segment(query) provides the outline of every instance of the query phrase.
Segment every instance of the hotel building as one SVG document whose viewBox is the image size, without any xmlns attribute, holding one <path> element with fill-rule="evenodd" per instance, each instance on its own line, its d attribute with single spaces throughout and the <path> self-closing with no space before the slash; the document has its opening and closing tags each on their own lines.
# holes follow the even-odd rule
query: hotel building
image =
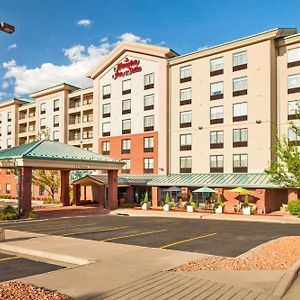
<svg viewBox="0 0 300 300">
<path fill-rule="evenodd" d="M 1 149 L 19 144 L 27 143 L 44 135 L 52 139 L 121 159 L 126 162 L 121 176 L 155 174 L 157 179 L 168 174 L 226 174 L 230 176 L 237 174 L 262 174 L 272 158 L 272 148 L 274 144 L 274 130 L 286 135 L 296 144 L 300 146 L 300 138 L 288 128 L 289 120 L 296 120 L 295 111 L 300 103 L 300 36 L 295 29 L 275 29 L 184 55 L 180 55 L 168 48 L 144 44 L 122 42 L 115 49 L 87 74 L 91 81 L 91 87 L 83 89 L 67 84 L 58 85 L 32 94 L 33 103 L 15 99 L 2 103 L 0 109 L 3 130 L 1 141 Z M 4 194 L 5 178 L 1 175 L 1 194 Z M 277 189 L 279 196 L 285 201 L 288 197 Z M 178 181 L 178 186 L 187 186 L 185 182 Z M 197 186 L 198 182 L 193 182 L 189 186 Z M 257 189 L 267 187 L 257 185 Z M 10 111 L 10 118 L 6 116 Z"/>
</svg>

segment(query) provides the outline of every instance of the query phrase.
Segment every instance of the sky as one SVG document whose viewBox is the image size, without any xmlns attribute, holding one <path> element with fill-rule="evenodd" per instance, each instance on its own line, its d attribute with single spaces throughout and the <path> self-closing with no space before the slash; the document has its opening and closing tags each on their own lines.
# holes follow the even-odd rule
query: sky
<svg viewBox="0 0 300 300">
<path fill-rule="evenodd" d="M 4 101 L 14 97 L 29 97 L 30 93 L 64 82 L 84 88 L 92 85 L 91 80 L 86 77 L 86 73 L 94 66 L 118 44 L 122 41 L 133 41 L 169 47 L 180 54 L 184 54 L 278 27 L 300 28 L 300 0 L 189 0 L 109 0 L 10 0 L 0 2 L 0 20 L 15 26 L 16 32 L 10 35 L 0 31 L 0 101 Z"/>
</svg>

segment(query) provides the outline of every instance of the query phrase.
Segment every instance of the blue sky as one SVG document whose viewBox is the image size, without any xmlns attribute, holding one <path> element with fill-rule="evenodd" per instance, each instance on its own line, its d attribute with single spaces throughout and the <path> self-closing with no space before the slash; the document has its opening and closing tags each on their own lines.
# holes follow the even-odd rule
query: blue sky
<svg viewBox="0 0 300 300">
<path fill-rule="evenodd" d="M 29 93 L 64 81 L 73 84 L 85 87 L 92 83 L 84 77 L 86 72 L 121 41 L 126 40 L 145 42 L 169 47 L 181 54 L 191 52 L 203 47 L 214 45 L 277 27 L 297 27 L 300 31 L 300 21 L 299 14 L 300 2 L 296 0 L 279 1 L 275 0 L 216 0 L 212 1 L 206 0 L 150 0 L 146 1 L 136 0 L 113 0 L 109 1 L 95 0 L 10 0 L 0 2 L 0 20 L 13 24 L 16 28 L 16 32 L 10 36 L 0 31 L 0 102 L 15 96 L 25 96 Z"/>
</svg>

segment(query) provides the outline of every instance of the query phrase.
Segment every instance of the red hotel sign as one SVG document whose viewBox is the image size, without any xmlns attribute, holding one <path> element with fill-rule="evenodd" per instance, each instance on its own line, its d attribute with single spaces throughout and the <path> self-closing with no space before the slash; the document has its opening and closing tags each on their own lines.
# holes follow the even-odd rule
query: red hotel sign
<svg viewBox="0 0 300 300">
<path fill-rule="evenodd" d="M 140 65 L 140 60 L 136 59 L 130 60 L 126 57 L 123 61 L 123 62 L 118 63 L 114 68 L 115 75 L 112 75 L 113 80 L 121 77 L 128 76 L 135 73 L 142 71 L 142 67 Z"/>
</svg>

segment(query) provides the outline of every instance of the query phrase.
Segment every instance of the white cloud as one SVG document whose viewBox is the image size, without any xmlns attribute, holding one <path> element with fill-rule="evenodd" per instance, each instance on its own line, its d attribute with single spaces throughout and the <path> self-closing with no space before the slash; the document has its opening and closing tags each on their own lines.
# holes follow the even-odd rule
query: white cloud
<svg viewBox="0 0 300 300">
<path fill-rule="evenodd" d="M 46 62 L 39 66 L 33 68 L 29 68 L 25 65 L 20 65 L 14 60 L 9 61 L 2 64 L 6 71 L 3 79 L 12 79 L 10 84 L 14 86 L 14 92 L 16 96 L 26 95 L 45 88 L 64 82 L 72 84 L 81 87 L 86 87 L 91 85 L 92 81 L 86 77 L 87 72 L 98 64 L 101 59 L 105 56 L 117 45 L 122 41 L 126 40 L 143 42 L 145 43 L 151 40 L 147 38 L 142 38 L 131 33 L 125 33 L 117 38 L 117 42 L 109 42 L 108 39 L 104 39 L 97 45 L 92 45 L 86 46 L 79 44 L 63 50 L 63 52 L 69 63 L 62 65 L 56 65 L 50 62 Z"/>
<path fill-rule="evenodd" d="M 17 44 L 15 43 L 9 46 L 8 47 L 7 49 L 9 50 L 17 47 Z"/>
<path fill-rule="evenodd" d="M 147 38 L 142 38 L 133 34 L 134 33 L 125 33 L 118 37 L 120 39 L 120 43 L 121 41 L 134 42 L 147 43 L 151 41 L 151 39 Z"/>
<path fill-rule="evenodd" d="M 77 25 L 81 26 L 88 27 L 92 24 L 92 21 L 88 19 L 82 19 L 78 21 L 77 24 Z"/>
<path fill-rule="evenodd" d="M 1 86 L 4 90 L 5 89 L 9 87 L 9 83 L 10 82 L 4 81 Z"/>
</svg>

